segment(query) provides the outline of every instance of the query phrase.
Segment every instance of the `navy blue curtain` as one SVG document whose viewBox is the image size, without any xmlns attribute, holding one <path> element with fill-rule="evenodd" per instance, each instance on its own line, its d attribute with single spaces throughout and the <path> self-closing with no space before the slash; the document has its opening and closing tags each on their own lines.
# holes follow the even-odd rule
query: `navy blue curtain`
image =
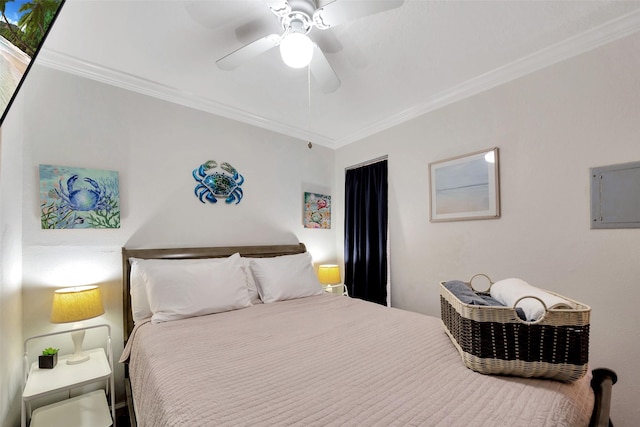
<svg viewBox="0 0 640 427">
<path fill-rule="evenodd" d="M 387 300 L 387 198 L 387 159 L 369 165 L 347 170 L 345 180 L 345 234 L 344 238 L 345 284 L 348 288 L 350 296 L 385 305 Z"/>
</svg>

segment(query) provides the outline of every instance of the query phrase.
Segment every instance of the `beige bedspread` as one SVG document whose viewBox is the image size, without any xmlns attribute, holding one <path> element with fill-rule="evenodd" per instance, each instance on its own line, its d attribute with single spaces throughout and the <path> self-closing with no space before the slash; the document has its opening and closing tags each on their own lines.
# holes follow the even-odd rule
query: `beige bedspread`
<svg viewBox="0 0 640 427">
<path fill-rule="evenodd" d="M 270 304 L 260 304 L 246 309 L 154 325 L 147 323 L 136 328 L 123 356 L 130 354 L 130 374 L 139 427 L 181 426 L 248 426 L 269 425 L 320 426 L 333 425 L 356 426 L 483 426 L 489 427 L 560 426 L 575 427 L 588 425 L 593 403 L 589 374 L 575 383 L 567 384 L 554 381 L 482 375 L 467 369 L 444 331 L 439 318 L 388 308 L 346 297 L 328 294 Z"/>
</svg>

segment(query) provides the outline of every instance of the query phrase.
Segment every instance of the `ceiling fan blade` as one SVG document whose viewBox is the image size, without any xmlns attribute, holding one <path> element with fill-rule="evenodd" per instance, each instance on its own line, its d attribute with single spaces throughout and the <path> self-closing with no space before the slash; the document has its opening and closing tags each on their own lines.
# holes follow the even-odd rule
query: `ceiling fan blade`
<svg viewBox="0 0 640 427">
<path fill-rule="evenodd" d="M 283 17 L 287 16 L 291 11 L 291 7 L 287 0 L 263 0 L 269 8 L 276 16 Z"/>
<path fill-rule="evenodd" d="M 314 42 L 314 51 L 310 66 L 311 73 L 319 84 L 322 92 L 327 93 L 334 92 L 340 86 L 341 82 L 322 51 Z"/>
<path fill-rule="evenodd" d="M 218 67 L 224 70 L 231 70 L 236 68 L 243 63 L 279 45 L 281 37 L 281 35 L 271 34 L 246 45 L 244 47 L 240 48 L 216 61 Z"/>
<path fill-rule="evenodd" d="M 357 0 L 353 1 L 345 0 L 336 0 L 314 11 L 313 20 L 315 26 L 320 29 L 325 29 L 329 28 L 370 15 L 400 7 L 405 0 L 385 0 L 367 1 Z"/>
</svg>

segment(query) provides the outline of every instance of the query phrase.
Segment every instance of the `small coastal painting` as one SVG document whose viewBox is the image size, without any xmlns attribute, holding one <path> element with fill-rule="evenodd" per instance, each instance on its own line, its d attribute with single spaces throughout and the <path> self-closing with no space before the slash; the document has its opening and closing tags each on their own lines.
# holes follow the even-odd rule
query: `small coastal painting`
<svg viewBox="0 0 640 427">
<path fill-rule="evenodd" d="M 32 61 L 36 56 L 64 1 L 65 0 L 0 0 L 0 126 L 29 68 Z"/>
<path fill-rule="evenodd" d="M 40 195 L 41 225 L 42 229 L 74 229 L 97 228 L 120 228 L 119 172 L 114 171 L 47 165 L 40 165 Z"/>
<path fill-rule="evenodd" d="M 303 219 L 304 227 L 306 228 L 331 229 L 331 196 L 316 193 L 304 192 L 304 206 Z"/>
<path fill-rule="evenodd" d="M 431 217 L 431 222 L 444 221 L 499 218 L 500 214 L 499 199 L 498 147 L 429 164 L 430 183 Z"/>
</svg>

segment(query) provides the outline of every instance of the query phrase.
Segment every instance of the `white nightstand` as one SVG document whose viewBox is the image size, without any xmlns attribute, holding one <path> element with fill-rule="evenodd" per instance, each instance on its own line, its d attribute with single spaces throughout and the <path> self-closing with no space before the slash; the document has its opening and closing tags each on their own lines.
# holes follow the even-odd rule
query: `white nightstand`
<svg viewBox="0 0 640 427">
<path fill-rule="evenodd" d="M 346 285 L 342 284 L 336 284 L 332 285 L 323 285 L 323 288 L 326 293 L 338 294 L 339 295 L 348 296 L 348 293 Z"/>
<path fill-rule="evenodd" d="M 25 343 L 25 385 L 22 397 L 22 427 L 26 427 L 30 416 L 32 427 L 104 427 L 115 426 L 115 406 L 113 362 L 110 338 L 110 328 L 107 324 L 75 330 L 107 327 L 109 331 L 107 341 L 107 355 L 103 348 L 84 351 L 90 356 L 89 360 L 83 363 L 71 365 L 66 363 L 66 359 L 72 355 L 61 356 L 53 369 L 40 369 L 37 362 L 28 365 L 27 343 L 31 340 L 44 337 L 73 332 L 66 331 L 29 338 Z M 31 404 L 34 400 L 63 391 L 67 391 L 101 381 L 105 381 L 105 388 L 37 408 L 31 415 Z M 107 401 L 106 394 L 110 394 L 111 406 Z"/>
</svg>

